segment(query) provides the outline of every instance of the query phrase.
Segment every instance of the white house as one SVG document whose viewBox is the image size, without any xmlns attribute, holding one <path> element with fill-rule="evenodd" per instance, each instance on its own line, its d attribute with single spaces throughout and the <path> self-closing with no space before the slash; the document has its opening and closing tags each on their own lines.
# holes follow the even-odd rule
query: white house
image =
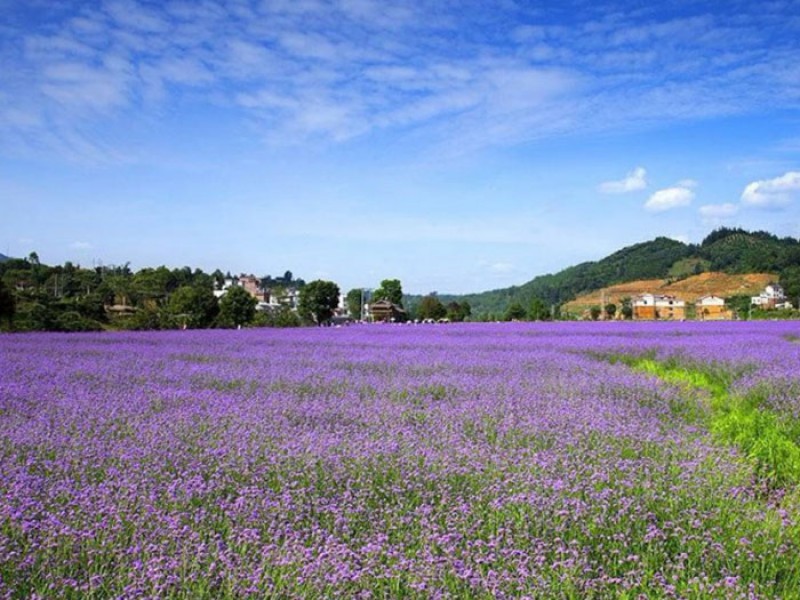
<svg viewBox="0 0 800 600">
<path fill-rule="evenodd" d="M 685 318 L 685 301 L 679 299 L 674 296 L 665 295 L 643 294 L 633 299 L 633 313 L 634 319 L 641 320 L 654 320 L 658 319 L 667 320 L 681 320 Z"/>
<path fill-rule="evenodd" d="M 703 320 L 723 320 L 732 318 L 732 312 L 726 308 L 725 300 L 720 297 L 712 295 L 706 295 L 697 300 L 695 304 L 697 318 Z"/>
<path fill-rule="evenodd" d="M 779 285 L 775 283 L 770 283 L 765 288 L 758 296 L 751 297 L 751 305 L 769 309 L 776 308 L 780 305 L 784 304 L 785 300 L 785 294 L 783 288 Z"/>
<path fill-rule="evenodd" d="M 231 287 L 238 285 L 238 280 L 234 278 L 226 278 L 221 288 L 217 289 L 213 291 L 214 296 L 218 299 L 222 298 Z"/>
</svg>

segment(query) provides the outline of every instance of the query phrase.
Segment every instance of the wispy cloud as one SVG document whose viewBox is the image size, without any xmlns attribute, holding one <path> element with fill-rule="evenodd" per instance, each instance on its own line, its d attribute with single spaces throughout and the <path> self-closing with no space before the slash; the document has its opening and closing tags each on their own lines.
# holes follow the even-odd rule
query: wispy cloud
<svg viewBox="0 0 800 600">
<path fill-rule="evenodd" d="M 643 167 L 637 167 L 626 175 L 626 177 L 620 180 L 604 182 L 599 185 L 598 189 L 601 193 L 608 194 L 618 194 L 641 190 L 647 188 L 646 171 Z"/>
<path fill-rule="evenodd" d="M 724 203 L 720 204 L 705 205 L 700 207 L 699 210 L 700 215 L 706 219 L 724 219 L 732 217 L 738 214 L 739 210 L 739 206 L 732 203 Z"/>
<path fill-rule="evenodd" d="M 800 196 L 800 172 L 791 171 L 773 179 L 754 181 L 746 186 L 741 196 L 741 201 L 743 205 L 760 208 L 779 208 L 787 205 L 795 198 Z"/>
<path fill-rule="evenodd" d="M 385 0 L 187 2 L 147 3 L 140 0 L 112 0 L 44 14 L 34 33 L 10 26 L 0 53 L 0 152 L 56 150 L 65 153 L 105 154 L 95 126 L 116 118 L 133 120 L 157 106 L 160 119 L 180 106 L 185 93 L 191 93 L 196 104 L 222 110 L 255 124 L 261 136 L 279 144 L 326 140 L 336 143 L 382 131 L 424 133 L 425 143 L 465 150 L 516 143 L 565 133 L 651 126 L 655 123 L 746 113 L 766 102 L 775 107 L 795 106 L 800 93 L 794 67 L 800 60 L 800 51 L 793 42 L 800 33 L 800 25 L 775 4 L 680 19 L 654 7 L 642 15 L 612 11 L 563 11 L 572 17 L 559 23 L 546 7 L 533 10 L 509 3 L 483 8 L 478 4 L 419 3 Z M 600 185 L 605 194 L 643 189 L 646 180 L 632 172 L 625 179 Z M 516 27 L 522 15 L 529 25 Z M 773 39 L 765 50 L 764 36 Z"/>
</svg>

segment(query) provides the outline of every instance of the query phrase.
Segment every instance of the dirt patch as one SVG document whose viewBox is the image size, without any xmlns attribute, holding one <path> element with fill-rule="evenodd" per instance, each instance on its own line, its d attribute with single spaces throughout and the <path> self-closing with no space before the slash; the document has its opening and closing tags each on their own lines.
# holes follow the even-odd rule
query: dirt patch
<svg viewBox="0 0 800 600">
<path fill-rule="evenodd" d="M 623 298 L 635 296 L 646 293 L 672 295 L 689 303 L 693 303 L 703 296 L 712 295 L 724 298 L 736 295 L 756 295 L 762 291 L 766 285 L 777 280 L 776 275 L 767 273 L 739 274 L 729 274 L 717 272 L 708 272 L 675 281 L 657 279 L 628 282 L 593 291 L 565 304 L 563 308 L 566 312 L 579 313 L 591 307 L 611 303 L 620 305 Z"/>
</svg>

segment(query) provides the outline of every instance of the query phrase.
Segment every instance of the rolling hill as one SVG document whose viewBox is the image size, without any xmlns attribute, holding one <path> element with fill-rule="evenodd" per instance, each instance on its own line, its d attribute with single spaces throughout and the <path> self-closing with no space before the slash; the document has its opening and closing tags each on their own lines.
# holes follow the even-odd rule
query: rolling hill
<svg viewBox="0 0 800 600">
<path fill-rule="evenodd" d="M 793 238 L 779 238 L 767 232 L 749 232 L 742 229 L 721 228 L 712 232 L 699 244 L 689 244 L 663 237 L 625 247 L 600 260 L 587 262 L 569 267 L 557 273 L 539 276 L 521 285 L 474 294 L 460 295 L 441 295 L 440 299 L 445 303 L 452 300 L 469 302 L 474 316 L 489 315 L 499 316 L 515 301 L 527 307 L 534 299 L 539 299 L 549 305 L 563 305 L 593 292 L 621 284 L 648 281 L 646 290 L 669 292 L 661 288 L 706 273 L 705 277 L 686 283 L 707 290 L 699 294 L 712 293 L 726 297 L 741 288 L 740 294 L 749 293 L 765 280 L 779 280 L 791 298 L 800 295 L 800 241 Z M 711 273 L 726 275 L 757 274 L 750 280 L 725 280 Z M 637 283 L 628 290 L 642 290 Z M 420 298 L 409 297 L 411 305 Z"/>
</svg>

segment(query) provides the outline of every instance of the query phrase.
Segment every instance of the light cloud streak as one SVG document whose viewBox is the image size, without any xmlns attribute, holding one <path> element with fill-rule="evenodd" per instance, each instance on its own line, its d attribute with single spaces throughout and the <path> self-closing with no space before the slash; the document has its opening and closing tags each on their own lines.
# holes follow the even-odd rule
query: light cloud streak
<svg viewBox="0 0 800 600">
<path fill-rule="evenodd" d="M 706 219 L 724 219 L 732 217 L 739 213 L 739 206 L 732 203 L 723 203 L 719 204 L 705 205 L 700 207 L 699 210 L 700 215 Z"/>
<path fill-rule="evenodd" d="M 602 193 L 607 194 L 619 194 L 642 190 L 647 187 L 646 174 L 646 170 L 642 167 L 638 167 L 627 174 L 626 177 L 620 180 L 604 182 L 598 186 L 598 190 Z"/>
<path fill-rule="evenodd" d="M 800 24 L 783 18 L 784 10 L 776 4 L 679 18 L 651 7 L 642 17 L 606 9 L 571 11 L 571 20 L 554 24 L 545 7 L 535 11 L 510 4 L 488 7 L 367 0 L 260 2 L 255 0 L 149 3 L 138 0 L 109 0 L 99 5 L 74 3 L 44 16 L 35 34 L 10 26 L 6 44 L 0 45 L 0 65 L 7 74 L 0 87 L 0 152 L 10 154 L 27 145 L 27 149 L 101 154 L 102 141 L 94 129 L 106 119 L 133 117 L 159 104 L 166 115 L 189 92 L 198 103 L 230 111 L 255 124 L 262 137 L 278 144 L 340 142 L 388 130 L 423 132 L 428 145 L 470 150 L 580 132 L 746 113 L 768 101 L 772 107 L 793 106 L 800 97 L 800 85 L 790 66 L 800 62 L 800 50 L 790 41 L 800 34 Z M 633 177 L 626 184 L 610 181 L 603 191 L 640 189 L 642 179 Z M 761 46 L 764 34 L 775 40 L 766 53 Z M 56 141 L 48 133 L 54 129 L 63 132 Z M 116 154 L 125 156 L 131 149 L 119 148 Z M 530 25 L 515 26 L 522 16 Z"/>
</svg>

